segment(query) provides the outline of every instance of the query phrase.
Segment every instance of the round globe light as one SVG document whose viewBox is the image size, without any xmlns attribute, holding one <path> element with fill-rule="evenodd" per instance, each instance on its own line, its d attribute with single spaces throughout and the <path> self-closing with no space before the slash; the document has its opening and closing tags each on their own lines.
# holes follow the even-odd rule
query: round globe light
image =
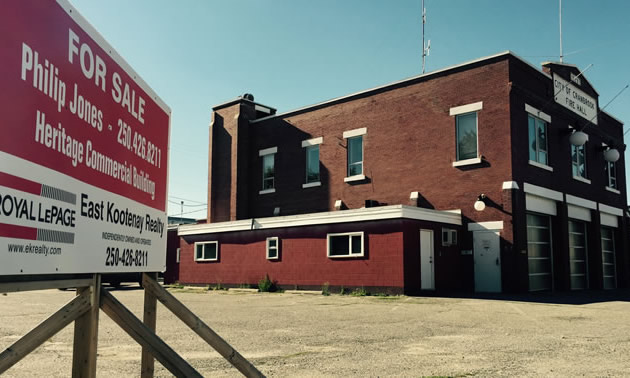
<svg viewBox="0 0 630 378">
<path fill-rule="evenodd" d="M 581 131 L 574 131 L 570 136 L 569 140 L 571 144 L 577 146 L 581 146 L 585 144 L 588 139 L 588 135 L 585 133 Z"/>
<path fill-rule="evenodd" d="M 481 200 L 476 200 L 474 204 L 474 209 L 477 211 L 482 211 L 484 210 L 486 206 L 484 202 Z"/>
<path fill-rule="evenodd" d="M 604 151 L 604 156 L 605 160 L 609 162 L 613 162 L 613 163 L 619 160 L 620 156 L 620 154 L 618 150 L 614 148 L 611 148 Z"/>
</svg>

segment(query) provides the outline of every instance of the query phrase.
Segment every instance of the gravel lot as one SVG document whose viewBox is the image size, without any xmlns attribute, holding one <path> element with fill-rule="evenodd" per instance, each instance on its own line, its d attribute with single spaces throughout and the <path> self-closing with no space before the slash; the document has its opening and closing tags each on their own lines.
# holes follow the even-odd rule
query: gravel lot
<svg viewBox="0 0 630 378">
<path fill-rule="evenodd" d="M 181 289 L 171 291 L 240 352 L 268 376 L 522 376 L 629 376 L 630 369 L 630 291 L 478 299 L 443 297 L 359 297 L 332 295 L 245 293 L 230 291 L 211 292 L 194 289 Z M 50 290 L 0 295 L 0 347 L 4 349 L 73 297 L 74 291 Z M 162 306 L 158 305 L 158 334 L 205 376 L 239 376 L 238 372 Z M 138 377 L 140 369 L 140 347 L 101 311 L 98 353 L 98 377 Z M 73 326 L 69 326 L 5 373 L 7 377 L 53 376 L 66 377 L 71 375 Z M 135 287 L 111 292 L 137 315 L 141 314 L 143 291 Z M 169 372 L 156 362 L 156 376 L 170 376 Z"/>
</svg>

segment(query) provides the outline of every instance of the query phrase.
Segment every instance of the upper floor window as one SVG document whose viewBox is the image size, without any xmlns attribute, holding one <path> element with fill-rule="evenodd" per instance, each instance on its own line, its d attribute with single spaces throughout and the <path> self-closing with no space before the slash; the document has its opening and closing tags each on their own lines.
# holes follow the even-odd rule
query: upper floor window
<svg viewBox="0 0 630 378">
<path fill-rule="evenodd" d="M 356 179 L 364 179 L 363 153 L 364 137 L 367 132 L 367 128 L 353 130 L 344 132 L 343 136 L 347 141 L 347 176 L 345 181 L 352 181 Z"/>
<path fill-rule="evenodd" d="M 529 160 L 542 164 L 548 165 L 547 129 L 547 123 L 543 120 L 528 114 L 529 149 Z"/>
<path fill-rule="evenodd" d="M 319 156 L 320 150 L 320 146 L 323 142 L 323 138 L 321 137 L 311 139 L 302 141 L 302 146 L 305 150 L 305 182 L 304 187 L 320 186 L 320 160 Z"/>
<path fill-rule="evenodd" d="M 581 178 L 585 179 L 587 178 L 586 159 L 586 143 L 580 146 L 571 145 L 572 165 L 572 171 L 573 177 Z"/>
<path fill-rule="evenodd" d="M 618 189 L 617 186 L 616 162 L 611 162 L 605 161 L 606 166 L 606 170 L 608 181 L 607 187 L 614 189 Z"/>
<path fill-rule="evenodd" d="M 472 159 L 478 160 L 480 155 L 478 145 L 478 112 L 483 106 L 483 102 L 479 102 L 471 104 L 450 108 L 450 116 L 455 116 L 456 132 L 456 161 L 464 161 Z"/>
<path fill-rule="evenodd" d="M 258 151 L 262 159 L 262 190 L 258 193 L 262 194 L 275 192 L 275 155 L 277 152 L 277 147 L 273 147 Z"/>
</svg>

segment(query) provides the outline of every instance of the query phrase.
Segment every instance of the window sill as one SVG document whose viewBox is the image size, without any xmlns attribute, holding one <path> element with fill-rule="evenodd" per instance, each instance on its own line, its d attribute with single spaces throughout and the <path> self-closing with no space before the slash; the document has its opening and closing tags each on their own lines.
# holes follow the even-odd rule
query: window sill
<svg viewBox="0 0 630 378">
<path fill-rule="evenodd" d="M 321 182 L 317 181 L 319 182 L 314 182 L 302 184 L 302 188 L 306 188 L 315 187 L 321 186 Z"/>
<path fill-rule="evenodd" d="M 276 260 L 279 260 L 279 257 L 277 256 L 275 257 L 268 257 L 265 259 L 274 261 Z"/>
<path fill-rule="evenodd" d="M 476 157 L 478 158 L 467 159 L 453 162 L 452 165 L 453 167 L 457 167 L 471 165 L 479 164 L 483 161 L 482 160 L 480 157 Z"/>
<path fill-rule="evenodd" d="M 587 184 L 591 184 L 591 180 L 578 176 L 573 176 L 574 181 L 575 180 L 580 181 Z"/>
<path fill-rule="evenodd" d="M 366 179 L 365 175 L 361 174 L 362 175 L 357 175 L 346 177 L 344 178 L 344 182 L 351 182 L 364 180 Z"/>
<path fill-rule="evenodd" d="M 346 258 L 359 258 L 364 257 L 364 254 L 363 253 L 359 254 L 341 255 L 326 256 L 331 259 Z"/>
<path fill-rule="evenodd" d="M 540 163 L 535 161 L 530 160 L 528 161 L 529 165 L 531 165 L 548 171 L 553 172 L 553 168 L 552 167 L 545 164 Z"/>
<path fill-rule="evenodd" d="M 261 195 L 264 194 L 275 193 L 275 188 L 271 188 L 273 189 L 268 189 L 259 191 L 260 196 Z"/>
<path fill-rule="evenodd" d="M 195 259 L 195 262 L 214 262 L 218 261 L 218 259 Z"/>
<path fill-rule="evenodd" d="M 605 187 L 606 190 L 616 194 L 621 194 L 621 192 L 619 190 L 612 188 L 608 186 Z"/>
</svg>

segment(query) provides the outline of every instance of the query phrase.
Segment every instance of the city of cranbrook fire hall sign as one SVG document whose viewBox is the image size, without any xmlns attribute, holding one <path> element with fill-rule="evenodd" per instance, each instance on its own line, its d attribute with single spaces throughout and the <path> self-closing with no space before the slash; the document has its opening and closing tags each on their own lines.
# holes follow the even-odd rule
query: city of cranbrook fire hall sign
<svg viewBox="0 0 630 378">
<path fill-rule="evenodd" d="M 67 1 L 3 0 L 0 15 L 0 187 L 0 275 L 142 271 L 163 271 L 165 267 L 166 244 L 167 160 L 169 137 L 170 110 L 114 50 Z"/>
</svg>

